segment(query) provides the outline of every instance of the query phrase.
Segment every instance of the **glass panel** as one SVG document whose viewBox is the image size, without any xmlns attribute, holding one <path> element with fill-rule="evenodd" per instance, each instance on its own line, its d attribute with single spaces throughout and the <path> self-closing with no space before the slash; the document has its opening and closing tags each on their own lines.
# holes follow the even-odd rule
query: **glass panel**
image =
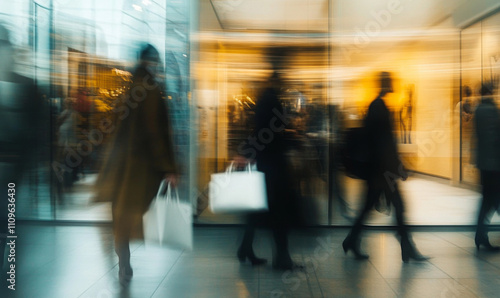
<svg viewBox="0 0 500 298">
<path fill-rule="evenodd" d="M 31 1 L 16 1 L 9 4 L 0 6 L 1 26 L 7 30 L 2 33 L 2 64 L 0 87 L 2 131 L 0 141 L 0 168 L 1 184 L 6 186 L 5 179 L 16 184 L 16 217 L 24 219 L 51 219 L 53 215 L 50 198 L 50 177 L 49 166 L 50 156 L 49 133 L 50 117 L 48 95 L 50 61 L 47 59 L 49 51 L 49 11 L 45 8 L 35 4 Z M 3 50 L 8 48 L 12 49 L 7 54 Z M 6 44 L 7 38 L 10 42 L 10 47 Z M 36 14 L 39 18 L 34 18 L 32 14 Z M 8 145 L 15 142 L 15 146 Z"/>
<path fill-rule="evenodd" d="M 209 41 L 202 44 L 200 51 L 200 63 L 197 69 L 200 89 L 197 93 L 199 120 L 199 146 L 204 149 L 199 151 L 198 162 L 199 170 L 198 174 L 199 188 L 205 191 L 198 197 L 199 209 L 199 222 L 224 223 L 242 223 L 242 218 L 235 216 L 212 214 L 207 205 L 208 184 L 211 174 L 224 171 L 234 157 L 245 154 L 240 145 L 254 135 L 255 107 L 272 73 L 267 46 L 247 46 L 245 32 L 239 32 L 231 40 Z M 326 88 L 327 84 L 326 70 L 328 66 L 326 39 L 312 46 L 306 46 L 308 37 L 267 33 L 267 38 L 278 38 L 284 42 L 300 39 L 305 43 L 300 47 L 289 45 L 284 59 L 283 82 L 281 100 L 289 120 L 290 137 L 288 141 L 291 145 L 286 153 L 291 168 L 291 176 L 305 204 L 318 205 L 317 209 L 326 210 L 317 221 L 324 225 L 328 222 L 326 208 L 327 203 L 328 149 L 328 116 Z"/>
<path fill-rule="evenodd" d="M 190 77 L 189 37 L 190 1 L 156 1 L 134 0 L 86 1 L 15 1 L 15 2 L 0 7 L 0 14 L 12 32 L 12 40 L 19 56 L 16 63 L 16 72 L 36 80 L 40 99 L 45 104 L 36 111 L 41 120 L 38 125 L 40 140 L 36 154 L 31 154 L 30 164 L 26 167 L 18 192 L 20 196 L 18 213 L 21 218 L 71 220 L 110 220 L 110 203 L 93 203 L 93 185 L 104 157 L 103 152 L 110 137 L 109 133 L 102 130 L 102 122 L 116 119 L 112 110 L 125 91 L 137 58 L 137 51 L 146 41 L 158 48 L 166 75 L 163 79 L 166 86 L 174 133 L 175 149 L 180 167 L 183 171 L 179 190 L 182 197 L 188 198 L 190 141 L 190 107 L 189 103 Z"/>
<path fill-rule="evenodd" d="M 461 88 L 462 92 L 462 98 L 461 102 L 457 108 L 461 114 L 461 180 L 467 183 L 478 184 L 478 172 L 474 165 L 473 157 L 473 112 L 477 104 L 480 99 L 479 90 L 481 83 L 481 69 L 482 65 L 481 60 L 481 23 L 478 23 L 462 31 L 461 36 L 461 50 L 462 84 Z"/>
<path fill-rule="evenodd" d="M 500 51 L 499 47 L 500 43 L 500 14 L 496 15 L 488 18 L 482 22 L 482 78 L 483 82 L 492 81 L 500 79 Z M 497 100 L 499 91 L 496 87 L 496 93 L 495 95 Z"/>
</svg>

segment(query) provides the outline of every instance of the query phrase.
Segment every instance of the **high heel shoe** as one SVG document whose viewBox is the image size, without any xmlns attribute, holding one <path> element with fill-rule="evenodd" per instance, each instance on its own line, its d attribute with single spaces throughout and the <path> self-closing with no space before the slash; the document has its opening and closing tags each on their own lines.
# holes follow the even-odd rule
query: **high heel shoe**
<svg viewBox="0 0 500 298">
<path fill-rule="evenodd" d="M 355 256 L 356 259 L 361 260 L 365 260 L 369 258 L 368 254 L 363 254 L 360 249 L 359 241 L 355 241 L 348 237 L 343 241 L 342 246 L 345 254 L 347 254 L 349 250 L 351 250 Z"/>
<path fill-rule="evenodd" d="M 267 263 L 267 260 L 265 259 L 256 257 L 253 251 L 254 250 L 247 251 L 249 250 L 244 250 L 240 248 L 237 253 L 237 256 L 240 262 L 243 263 L 248 259 L 253 266 L 255 266 L 262 265 Z"/>
<path fill-rule="evenodd" d="M 402 241 L 401 239 L 402 260 L 404 263 L 408 263 L 410 260 L 418 261 L 420 262 L 429 260 L 430 258 L 419 253 L 415 246 L 411 243 L 409 239 L 403 239 Z"/>
<path fill-rule="evenodd" d="M 131 280 L 133 276 L 133 271 L 130 265 L 126 266 L 120 266 L 119 271 L 119 279 L 120 283 L 124 285 L 129 283 Z"/>
<path fill-rule="evenodd" d="M 480 237 L 476 236 L 475 239 L 475 244 L 478 251 L 480 250 L 480 246 L 483 246 L 486 251 L 499 251 L 500 249 L 500 247 L 491 245 L 487 236 L 485 237 Z"/>
</svg>

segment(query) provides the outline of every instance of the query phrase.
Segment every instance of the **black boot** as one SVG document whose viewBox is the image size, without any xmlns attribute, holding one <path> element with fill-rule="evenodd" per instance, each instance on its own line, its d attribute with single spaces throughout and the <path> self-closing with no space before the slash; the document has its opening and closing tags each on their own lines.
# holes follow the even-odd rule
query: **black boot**
<svg viewBox="0 0 500 298">
<path fill-rule="evenodd" d="M 499 251 L 500 249 L 500 247 L 494 246 L 490 244 L 487 234 L 482 234 L 476 233 L 475 239 L 475 243 L 477 250 L 481 250 L 480 249 L 481 244 L 487 251 Z"/>
<path fill-rule="evenodd" d="M 262 265 L 267 263 L 266 259 L 256 257 L 254 253 L 253 248 L 247 249 L 242 246 L 240 246 L 239 250 L 238 248 L 237 256 L 240 262 L 242 263 L 246 261 L 247 258 L 253 266 L 255 266 Z"/>
<path fill-rule="evenodd" d="M 288 229 L 280 227 L 282 228 L 277 228 L 273 231 L 274 239 L 275 237 L 276 250 L 274 254 L 273 263 L 273 268 L 276 270 L 300 270 L 304 269 L 304 266 L 294 263 L 290 255 L 288 245 Z"/>
<path fill-rule="evenodd" d="M 401 239 L 401 243 L 402 259 L 404 263 L 408 263 L 410 259 L 417 261 L 426 261 L 430 258 L 419 253 L 415 246 L 412 242 L 408 236 L 402 236 Z"/>
<path fill-rule="evenodd" d="M 343 241 L 342 246 L 345 253 L 346 255 L 350 249 L 351 250 L 355 256 L 356 259 L 361 260 L 365 260 L 369 258 L 370 257 L 366 254 L 362 253 L 360 247 L 360 241 L 359 237 L 355 237 L 351 235 L 350 235 Z"/>
<path fill-rule="evenodd" d="M 119 280 L 122 285 L 126 285 L 130 282 L 133 276 L 133 270 L 130 263 L 130 250 L 128 241 L 124 241 L 126 242 L 121 242 L 116 244 L 115 251 L 118 256 L 119 260 Z"/>
<path fill-rule="evenodd" d="M 256 257 L 253 248 L 253 243 L 255 231 L 254 225 L 248 224 L 246 227 L 244 235 L 243 240 L 238 250 L 237 255 L 238 258 L 241 263 L 245 262 L 247 258 L 253 266 L 262 265 L 268 262 L 267 260 L 260 258 Z"/>
</svg>

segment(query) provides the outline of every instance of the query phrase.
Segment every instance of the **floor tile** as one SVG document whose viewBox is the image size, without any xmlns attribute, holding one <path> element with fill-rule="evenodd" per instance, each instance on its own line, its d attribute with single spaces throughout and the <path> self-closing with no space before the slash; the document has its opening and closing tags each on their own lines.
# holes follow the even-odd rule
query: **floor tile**
<svg viewBox="0 0 500 298">
<path fill-rule="evenodd" d="M 259 289 L 259 293 L 261 297 L 311 297 L 313 296 L 309 282 L 307 278 L 299 273 L 293 272 L 287 272 L 282 278 L 278 279 L 264 279 L 260 280 Z"/>
<path fill-rule="evenodd" d="M 414 279 L 406 279 L 388 279 L 387 282 L 397 294 L 397 297 L 413 298 L 428 297 L 453 297 L 462 298 L 477 297 L 476 295 L 459 282 L 453 279 L 434 279 L 430 278 Z"/>
<path fill-rule="evenodd" d="M 176 278 L 166 279 L 157 290 L 152 297 L 158 298 L 169 297 L 191 297 L 195 298 L 200 297 L 214 298 L 227 297 L 258 297 L 259 289 L 259 280 L 226 279 L 206 278 L 197 278 L 193 280 L 182 278 Z"/>
<path fill-rule="evenodd" d="M 324 297 L 374 297 L 380 298 L 384 297 L 388 298 L 393 297 L 397 297 L 395 292 L 391 288 L 384 279 L 366 279 L 362 278 L 358 279 L 357 278 L 349 279 L 327 279 L 319 278 L 318 280 Z"/>
<path fill-rule="evenodd" d="M 479 297 L 485 297 L 483 298 L 494 297 L 498 297 L 500 289 L 500 276 L 492 276 L 490 277 L 486 277 L 479 279 L 474 278 L 468 279 L 457 279 L 457 283 L 458 282 L 465 287 L 470 291 Z"/>
<path fill-rule="evenodd" d="M 267 231 L 258 231 L 254 247 L 257 254 L 268 259 L 268 263 L 262 266 L 253 266 L 249 263 L 240 263 L 235 255 L 242 235 L 242 228 L 195 228 L 195 248 L 190 251 L 145 246 L 142 241 L 131 241 L 131 261 L 135 276 L 129 284 L 122 286 L 118 280 L 118 262 L 111 235 L 111 227 L 30 225 L 22 227 L 26 241 L 20 241 L 17 250 L 17 289 L 15 295 L 1 289 L 1 297 L 39 297 L 43 298 L 98 297 L 322 297 L 497 297 L 500 286 L 500 253 L 476 251 L 473 242 L 474 232 L 469 230 L 418 229 L 413 234 L 413 239 L 420 251 L 433 257 L 429 261 L 404 263 L 401 259 L 401 248 L 393 230 L 366 229 L 363 235 L 362 248 L 371 255 L 367 261 L 356 260 L 351 254 L 345 255 L 342 249 L 342 242 L 347 233 L 348 229 L 324 229 L 296 231 L 290 234 L 290 249 L 293 260 L 305 266 L 303 270 L 277 271 L 272 268 L 273 236 Z M 500 234 L 494 230 L 490 235 L 493 243 Z"/>
</svg>

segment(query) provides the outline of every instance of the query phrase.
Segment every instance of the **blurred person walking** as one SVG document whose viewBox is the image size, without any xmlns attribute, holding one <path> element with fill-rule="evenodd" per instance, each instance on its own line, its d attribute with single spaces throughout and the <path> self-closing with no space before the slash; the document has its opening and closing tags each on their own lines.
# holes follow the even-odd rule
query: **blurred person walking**
<svg viewBox="0 0 500 298">
<path fill-rule="evenodd" d="M 290 174 L 291 168 L 286 155 L 287 147 L 285 135 L 285 129 L 288 124 L 280 97 L 282 81 L 277 69 L 282 65 L 276 65 L 277 61 L 273 61 L 274 71 L 268 82 L 268 86 L 264 89 L 257 102 L 255 113 L 255 130 L 253 139 L 257 141 L 245 143 L 245 149 L 240 147 L 240 155 L 251 159 L 255 158 L 257 169 L 265 174 L 269 213 L 249 215 L 249 220 L 245 229 L 245 233 L 237 254 L 239 260 L 243 262 L 248 258 L 253 265 L 266 264 L 267 260 L 256 257 L 252 247 L 256 226 L 265 222 L 272 230 L 275 246 L 273 257 L 273 268 L 279 270 L 286 270 L 301 268 L 293 262 L 289 252 L 288 239 L 289 231 L 294 222 L 298 217 L 296 207 L 296 195 Z M 283 59 L 276 54 L 271 54 L 271 59 Z M 236 160 L 241 164 L 242 156 Z"/>
<path fill-rule="evenodd" d="M 400 239 L 402 254 L 402 261 L 407 262 L 411 259 L 418 261 L 423 261 L 428 259 L 419 253 L 412 242 L 409 232 L 404 219 L 404 204 L 398 188 L 397 180 L 401 178 L 404 182 L 407 179 L 408 175 L 399 158 L 395 139 L 392 129 L 392 123 L 390 117 L 390 113 L 384 101 L 384 97 L 389 93 L 393 92 L 391 76 L 387 71 L 380 74 L 380 85 L 381 89 L 378 96 L 370 105 L 364 123 L 364 131 L 366 140 L 364 145 L 367 150 L 371 150 L 368 154 L 369 165 L 367 177 L 367 192 L 364 205 L 349 234 L 342 244 L 345 253 L 352 251 L 357 259 L 367 259 L 368 255 L 362 253 L 360 247 L 360 236 L 363 223 L 366 217 L 380 199 L 380 195 L 384 194 L 386 199 L 394 206 L 397 223 L 397 229 Z"/>
<path fill-rule="evenodd" d="M 488 236 L 488 226 L 490 219 L 490 215 L 499 207 L 500 200 L 500 114 L 492 95 L 496 86 L 491 82 L 484 83 L 481 89 L 482 98 L 475 112 L 474 122 L 477 145 L 476 152 L 476 165 L 480 172 L 480 180 L 482 187 L 482 197 L 477 222 L 477 228 L 475 238 L 475 244 L 478 250 L 482 246 L 487 250 L 499 252 L 500 248 L 490 244 Z"/>
<path fill-rule="evenodd" d="M 78 139 L 76 135 L 76 129 L 78 113 L 74 108 L 75 101 L 71 98 L 66 98 L 64 101 L 64 109 L 58 117 L 56 122 L 58 127 L 57 132 L 57 149 L 56 159 L 70 170 L 64 171 L 62 174 L 62 181 L 59 182 L 57 186 L 59 190 L 59 203 L 63 203 L 62 196 L 62 190 L 66 188 L 70 188 L 74 182 L 78 180 L 78 175 L 80 172 L 83 176 L 83 171 L 80 164 L 72 167 L 66 160 L 67 152 L 70 150 L 76 150 Z"/>
<path fill-rule="evenodd" d="M 43 103 L 38 95 L 34 80 L 20 75 L 14 71 L 15 61 L 15 49 L 10 40 L 10 33 L 3 24 L 0 24 L 0 142 L 0 188 L 1 194 L 0 205 L 0 269 L 3 265 L 8 225 L 9 209 L 14 211 L 16 200 L 21 200 L 16 192 L 20 190 L 19 185 L 24 174 L 36 159 L 41 142 L 41 115 L 43 111 Z"/>
<path fill-rule="evenodd" d="M 339 105 L 328 104 L 329 126 L 328 149 L 328 194 L 329 202 L 328 219 L 330 224 L 332 223 L 333 215 L 331 206 L 333 206 L 333 202 L 337 202 L 342 216 L 349 221 L 353 220 L 350 214 L 352 211 L 348 203 L 344 198 L 345 194 L 344 183 L 343 177 L 341 173 L 342 163 L 342 136 L 345 132 L 344 121 L 344 115 Z"/>
<path fill-rule="evenodd" d="M 97 201 L 112 201 L 113 230 L 115 245 L 115 251 L 119 258 L 119 277 L 121 282 L 127 282 L 132 278 L 133 272 L 130 262 L 130 255 L 129 240 L 135 238 L 143 238 L 142 222 L 144 214 L 147 210 L 163 179 L 176 186 L 178 171 L 174 157 L 174 152 L 172 138 L 172 131 L 168 114 L 168 108 L 161 85 L 157 80 L 158 70 L 161 63 L 158 51 L 151 45 L 147 45 L 142 49 L 137 67 L 134 72 L 128 96 L 118 111 L 125 111 L 121 116 L 114 135 L 109 145 L 107 158 L 104 162 L 97 183 Z"/>
</svg>

